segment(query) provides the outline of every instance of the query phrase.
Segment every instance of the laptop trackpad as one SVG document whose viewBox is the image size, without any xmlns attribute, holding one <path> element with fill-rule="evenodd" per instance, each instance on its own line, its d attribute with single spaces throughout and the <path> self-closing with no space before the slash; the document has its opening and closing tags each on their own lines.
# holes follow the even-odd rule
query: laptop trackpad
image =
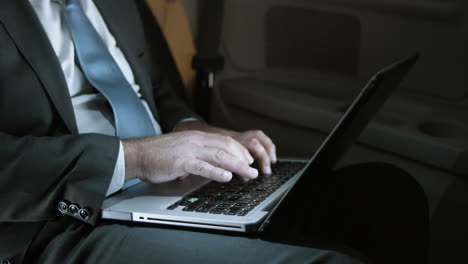
<svg viewBox="0 0 468 264">
<path fill-rule="evenodd" d="M 208 179 L 198 176 L 192 175 L 181 181 L 177 180 L 165 183 L 159 184 L 153 184 L 144 182 L 140 183 L 105 200 L 105 201 L 102 207 L 104 209 L 126 200 L 140 200 L 138 198 L 147 197 L 151 197 L 156 199 L 162 202 L 167 202 L 178 199 L 210 181 Z"/>
</svg>

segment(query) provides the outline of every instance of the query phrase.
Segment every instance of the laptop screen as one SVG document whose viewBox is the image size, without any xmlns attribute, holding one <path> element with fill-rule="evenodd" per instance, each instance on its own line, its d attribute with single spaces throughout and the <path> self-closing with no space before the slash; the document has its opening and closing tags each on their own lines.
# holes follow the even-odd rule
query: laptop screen
<svg viewBox="0 0 468 264">
<path fill-rule="evenodd" d="M 419 55 L 414 56 L 394 64 L 376 73 L 362 90 L 333 129 L 307 164 L 304 171 L 296 183 L 284 194 L 282 198 L 270 212 L 269 216 L 265 220 L 259 230 L 261 233 L 268 224 L 285 215 L 289 217 L 301 217 L 294 214 L 302 211 L 293 209 L 298 206 L 297 201 L 310 202 L 310 193 L 314 192 L 314 188 L 320 188 L 320 182 L 325 179 L 361 133 L 376 114 L 392 93 L 399 85 L 418 59 Z M 280 217 L 274 219 L 273 215 L 279 215 Z"/>
<path fill-rule="evenodd" d="M 331 171 L 366 127 L 371 120 L 377 113 L 392 93 L 400 84 L 420 56 L 416 55 L 394 64 L 376 73 L 362 90 L 324 141 L 311 159 L 304 174 L 327 172 Z"/>
</svg>

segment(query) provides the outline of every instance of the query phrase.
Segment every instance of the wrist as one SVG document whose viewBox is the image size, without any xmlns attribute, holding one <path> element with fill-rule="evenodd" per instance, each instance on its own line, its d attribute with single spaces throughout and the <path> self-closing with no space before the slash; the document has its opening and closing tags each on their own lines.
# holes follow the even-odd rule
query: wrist
<svg viewBox="0 0 468 264">
<path fill-rule="evenodd" d="M 131 180 L 137 178 L 141 173 L 142 169 L 140 164 L 139 151 L 138 152 L 139 148 L 138 146 L 139 144 L 138 140 L 134 139 L 131 139 L 127 140 L 122 140 L 122 144 L 124 149 L 125 165 L 125 181 Z"/>
</svg>

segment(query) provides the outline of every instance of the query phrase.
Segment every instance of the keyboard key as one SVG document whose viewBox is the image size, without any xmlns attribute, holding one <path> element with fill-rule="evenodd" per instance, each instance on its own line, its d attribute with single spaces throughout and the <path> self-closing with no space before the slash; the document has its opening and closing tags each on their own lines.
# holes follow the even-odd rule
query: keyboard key
<svg viewBox="0 0 468 264">
<path fill-rule="evenodd" d="M 201 199 L 198 200 L 192 203 L 186 207 L 181 210 L 183 211 L 195 211 L 197 208 L 205 203 L 205 200 Z"/>
<path fill-rule="evenodd" d="M 236 215 L 240 216 L 244 216 L 246 215 L 251 211 L 244 210 L 242 211 Z"/>
<path fill-rule="evenodd" d="M 249 205 L 245 207 L 244 210 L 246 211 L 250 211 L 254 209 L 255 207 L 255 205 Z"/>
<path fill-rule="evenodd" d="M 214 214 L 221 214 L 227 209 L 223 208 L 216 208 L 218 207 L 215 208 L 210 210 L 209 213 Z"/>
<path fill-rule="evenodd" d="M 178 205 L 183 206 L 187 206 L 191 204 L 190 200 L 188 199 L 182 199 L 184 200 L 180 200 L 178 203 Z"/>
<path fill-rule="evenodd" d="M 222 202 L 224 203 L 221 203 L 217 204 L 217 207 L 220 208 L 228 208 L 232 206 L 232 203 Z"/>
<path fill-rule="evenodd" d="M 261 202 L 262 201 L 255 199 L 257 200 L 252 201 L 250 204 L 250 205 L 255 206 L 259 205 Z"/>
<path fill-rule="evenodd" d="M 233 202 L 238 200 L 243 197 L 239 195 L 236 195 L 228 197 L 225 201 Z"/>
<path fill-rule="evenodd" d="M 204 204 L 196 209 L 195 211 L 197 212 L 206 213 L 210 211 L 210 210 L 216 205 L 212 203 L 206 203 L 208 204 Z"/>
<path fill-rule="evenodd" d="M 235 215 L 239 213 L 243 208 L 241 207 L 232 207 L 230 208 L 223 213 L 226 215 Z"/>
</svg>

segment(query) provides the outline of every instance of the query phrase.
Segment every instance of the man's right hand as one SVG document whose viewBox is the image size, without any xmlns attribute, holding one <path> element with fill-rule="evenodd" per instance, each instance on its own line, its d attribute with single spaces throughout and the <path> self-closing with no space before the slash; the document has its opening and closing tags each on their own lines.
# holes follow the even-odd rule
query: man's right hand
<svg viewBox="0 0 468 264">
<path fill-rule="evenodd" d="M 232 178 L 232 172 L 245 179 L 255 179 L 258 175 L 258 171 L 250 166 L 254 160 L 245 147 L 231 137 L 218 134 L 195 131 L 185 131 L 152 137 L 135 139 L 122 140 L 125 154 L 126 180 L 137 178 L 152 183 L 160 183 L 169 181 L 192 174 L 197 175 L 217 181 L 222 182 L 229 182 Z"/>
</svg>

